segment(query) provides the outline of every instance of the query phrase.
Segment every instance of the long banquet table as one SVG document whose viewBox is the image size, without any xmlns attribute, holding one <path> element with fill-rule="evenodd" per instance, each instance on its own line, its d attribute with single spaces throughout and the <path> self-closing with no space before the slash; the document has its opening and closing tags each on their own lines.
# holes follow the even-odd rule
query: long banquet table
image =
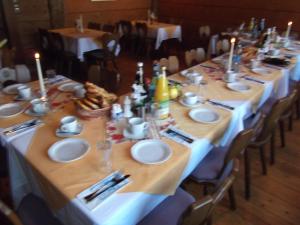
<svg viewBox="0 0 300 225">
<path fill-rule="evenodd" d="M 65 50 L 69 51 L 77 55 L 78 59 L 82 61 L 84 60 L 83 56 L 84 52 L 90 51 L 104 47 L 102 45 L 101 38 L 106 32 L 98 30 L 88 29 L 84 29 L 83 33 L 74 28 L 61 28 L 59 29 L 48 30 L 51 32 L 60 33 L 63 38 Z"/>
<path fill-rule="evenodd" d="M 45 125 L 13 137 L 8 138 L 1 135 L 1 142 L 6 147 L 8 155 L 12 194 L 15 208 L 19 204 L 23 196 L 32 192 L 44 198 L 59 218 L 66 224 L 71 225 L 75 224 L 98 225 L 134 225 L 169 195 L 173 194 L 180 182 L 186 178 L 208 153 L 214 145 L 227 145 L 237 133 L 243 129 L 243 120 L 257 111 L 269 97 L 279 98 L 287 95 L 289 79 L 293 66 L 281 70 L 271 69 L 272 73 L 264 76 L 252 73 L 245 68 L 244 72 L 266 83 L 260 84 L 250 81 L 242 80 L 251 86 L 251 91 L 243 93 L 235 92 L 228 89 L 225 82 L 218 80 L 218 74 L 214 74 L 206 67 L 198 65 L 190 69 L 203 73 L 207 82 L 205 89 L 205 97 L 211 99 L 231 105 L 236 109 L 230 110 L 205 103 L 205 106 L 217 111 L 221 116 L 221 121 L 215 124 L 201 124 L 193 122 L 187 115 L 189 109 L 176 102 L 171 102 L 171 112 L 180 130 L 190 134 L 198 140 L 193 145 L 186 147 L 167 138 L 162 138 L 173 150 L 172 157 L 166 162 L 160 165 L 145 165 L 135 162 L 130 155 L 130 148 L 135 142 L 128 141 L 113 145 L 113 154 L 112 161 L 114 170 L 122 170 L 126 174 L 130 174 L 132 182 L 121 190 L 110 197 L 93 211 L 88 210 L 76 197 L 76 195 L 106 176 L 98 170 L 98 158 L 95 147 L 97 141 L 104 138 L 106 118 L 100 118 L 90 121 L 81 121 L 84 126 L 83 133 L 77 137 L 88 141 L 92 147 L 90 152 L 83 159 L 67 164 L 62 164 L 51 161 L 47 154 L 48 148 L 61 138 L 55 137 L 55 130 L 58 126 L 60 120 L 63 116 L 76 114 L 73 103 L 65 100 L 70 98 L 69 93 L 60 93 L 59 98 L 65 103 L 64 107 L 50 113 L 43 118 Z M 4 128 L 29 119 L 31 117 L 22 114 L 13 118 L 0 120 L 0 127 Z M 198 93 L 199 87 L 189 85 L 183 87 L 183 91 L 194 91 Z M 181 82 L 186 81 L 181 75 L 175 74 L 168 78 Z M 12 100 L 11 96 L 4 95 L 2 100 L 8 102 Z M 206 61 L 203 65 L 215 65 Z M 30 84 L 36 87 L 36 82 Z M 49 89 L 55 88 L 53 84 Z"/>
</svg>

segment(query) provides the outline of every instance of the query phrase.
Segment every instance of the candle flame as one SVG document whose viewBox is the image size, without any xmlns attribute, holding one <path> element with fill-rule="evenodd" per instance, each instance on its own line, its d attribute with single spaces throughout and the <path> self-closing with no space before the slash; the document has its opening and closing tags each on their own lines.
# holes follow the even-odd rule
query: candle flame
<svg viewBox="0 0 300 225">
<path fill-rule="evenodd" d="M 294 23 L 291 21 L 287 24 L 290 26 Z"/>
<path fill-rule="evenodd" d="M 236 39 L 235 38 L 231 38 L 231 43 L 235 43 Z"/>
<path fill-rule="evenodd" d="M 35 59 L 39 59 L 40 58 L 40 54 L 39 53 L 35 53 L 34 57 L 35 55 Z"/>
</svg>

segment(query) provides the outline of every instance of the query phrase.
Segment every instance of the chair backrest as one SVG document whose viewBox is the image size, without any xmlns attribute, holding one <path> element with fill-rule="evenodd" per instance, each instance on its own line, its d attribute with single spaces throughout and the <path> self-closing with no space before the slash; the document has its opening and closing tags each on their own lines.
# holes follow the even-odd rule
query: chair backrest
<svg viewBox="0 0 300 225">
<path fill-rule="evenodd" d="M 219 55 L 223 53 L 222 46 L 223 48 L 222 44 L 222 40 L 218 40 L 220 41 L 217 41 L 216 46 L 216 55 Z"/>
<path fill-rule="evenodd" d="M 230 145 L 225 157 L 224 160 L 223 171 L 228 163 L 229 163 L 233 160 L 239 157 L 240 155 L 245 149 L 250 142 L 254 134 L 254 130 L 251 128 L 252 129 L 247 129 L 240 132 L 238 134 L 234 139 Z M 220 177 L 223 172 L 221 170 Z"/>
<path fill-rule="evenodd" d="M 4 202 L 0 200 L 0 213 L 2 213 L 6 218 L 7 216 L 8 221 L 12 224 L 15 225 L 23 225 L 23 224 L 15 212 L 7 206 Z"/>
<path fill-rule="evenodd" d="M 169 64 L 169 62 L 167 58 L 162 58 L 159 60 L 159 64 L 161 68 L 164 67 L 166 67 L 168 70 Z"/>
<path fill-rule="evenodd" d="M 124 20 L 120 21 L 120 22 L 123 34 L 125 36 L 131 35 L 132 31 L 132 26 L 131 22 L 126 20 Z"/>
<path fill-rule="evenodd" d="M 216 206 L 223 198 L 228 189 L 230 188 L 235 178 L 233 175 L 224 180 L 224 181 L 219 187 L 217 191 L 211 196 L 206 196 L 202 199 L 197 201 L 191 205 L 183 215 L 182 220 L 179 224 L 184 225 L 201 225 L 205 224 L 212 215 Z"/>
<path fill-rule="evenodd" d="M 88 26 L 86 26 L 90 29 L 99 30 L 101 29 L 101 24 L 94 22 L 88 22 Z"/>
<path fill-rule="evenodd" d="M 139 38 L 145 38 L 147 37 L 148 29 L 147 24 L 145 23 L 136 23 L 135 25 L 137 34 Z"/>
<path fill-rule="evenodd" d="M 205 34 L 205 26 L 200 26 L 199 29 L 199 35 L 201 39 Z"/>
<path fill-rule="evenodd" d="M 51 45 L 51 41 L 49 36 L 49 32 L 46 29 L 40 28 L 38 30 L 39 35 L 40 47 L 42 51 L 47 51 L 52 47 Z"/>
<path fill-rule="evenodd" d="M 277 125 L 277 123 L 280 117 L 287 109 L 297 94 L 297 90 L 295 88 L 292 93 L 288 96 L 280 99 L 276 101 L 272 107 L 272 108 L 268 115 L 266 115 L 265 121 L 262 129 L 257 139 L 257 141 L 261 141 L 265 140 L 269 137 L 270 137 Z"/>
<path fill-rule="evenodd" d="M 209 27 L 208 25 L 204 27 L 204 33 L 206 37 L 209 37 L 211 33 L 210 25 Z"/>
<path fill-rule="evenodd" d="M 205 51 L 203 48 L 197 48 L 196 51 L 196 60 L 198 63 L 202 62 L 206 60 Z"/>
<path fill-rule="evenodd" d="M 222 42 L 222 51 L 224 52 L 228 52 L 230 47 L 229 40 L 227 39 L 223 39 Z"/>
<path fill-rule="evenodd" d="M 101 38 L 102 46 L 103 44 L 103 49 L 107 52 L 112 54 L 115 55 L 119 42 L 119 39 L 117 35 L 108 33 L 105 33 Z"/>
<path fill-rule="evenodd" d="M 103 24 L 102 29 L 103 31 L 111 33 L 114 33 L 115 29 L 115 26 L 110 24 Z"/>
<path fill-rule="evenodd" d="M 211 56 L 217 55 L 217 44 L 219 37 L 218 35 L 214 35 L 212 36 L 211 36 L 208 46 L 207 57 L 210 58 L 211 58 Z"/>
<path fill-rule="evenodd" d="M 64 52 L 64 48 L 65 50 L 64 45 L 63 39 L 61 35 L 62 34 L 56 33 L 50 33 L 52 41 L 53 48 L 55 52 Z"/>
<path fill-rule="evenodd" d="M 100 86 L 102 81 L 101 80 L 102 76 L 101 78 L 100 69 L 100 65 L 90 65 L 88 69 L 87 75 L 88 79 L 88 81 L 93 83 L 99 86 Z"/>
<path fill-rule="evenodd" d="M 168 70 L 170 73 L 171 74 L 177 73 L 179 70 L 179 61 L 177 56 L 169 56 L 168 61 Z"/>
</svg>

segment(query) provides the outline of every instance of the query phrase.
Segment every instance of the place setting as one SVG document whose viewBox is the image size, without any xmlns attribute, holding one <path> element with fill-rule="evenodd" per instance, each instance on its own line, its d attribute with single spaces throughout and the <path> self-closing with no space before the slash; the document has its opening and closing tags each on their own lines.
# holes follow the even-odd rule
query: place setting
<svg viewBox="0 0 300 225">
<path fill-rule="evenodd" d="M 29 107 L 25 110 L 25 114 L 36 117 L 40 117 L 44 116 L 48 113 L 49 113 L 51 109 L 49 104 L 48 101 L 45 100 L 40 98 L 37 98 L 32 100 L 31 99 Z"/>
<path fill-rule="evenodd" d="M 64 138 L 75 136 L 81 134 L 81 133 L 83 129 L 83 124 L 79 122 L 79 120 L 74 116 L 64 116 L 60 121 L 59 129 L 58 127 L 55 132 L 56 136 Z"/>
<path fill-rule="evenodd" d="M 18 92 L 15 98 L 16 101 L 29 101 L 37 97 L 32 90 L 32 88 L 26 85 L 21 85 L 17 87 L 17 92 Z"/>
<path fill-rule="evenodd" d="M 198 107 L 202 104 L 204 103 L 204 98 L 199 96 L 195 93 L 191 92 L 187 92 L 183 94 L 184 95 L 180 97 L 178 101 L 180 104 L 186 107 L 193 108 Z"/>
</svg>

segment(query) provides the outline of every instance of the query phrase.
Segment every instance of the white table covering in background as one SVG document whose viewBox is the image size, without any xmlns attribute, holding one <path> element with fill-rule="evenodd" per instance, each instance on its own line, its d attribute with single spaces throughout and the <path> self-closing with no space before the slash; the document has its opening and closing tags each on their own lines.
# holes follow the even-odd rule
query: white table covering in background
<svg viewBox="0 0 300 225">
<path fill-rule="evenodd" d="M 149 194 L 138 192 L 132 192 L 130 193 L 116 193 L 100 205 L 95 211 L 91 212 L 76 199 L 71 200 L 64 208 L 55 213 L 65 225 L 76 225 L 80 224 L 87 225 L 134 225 L 152 210 L 156 206 L 168 196 Z M 13 198 L 14 206 L 17 207 L 23 197 L 27 194 L 32 192 L 39 196 L 43 197 L 37 181 L 24 157 L 36 129 L 9 140 L 0 135 L 1 141 L 6 147 L 8 154 L 10 178 L 11 182 L 11 189 Z M 243 120 L 253 112 L 253 107 L 249 101 L 223 101 L 226 103 L 236 107 L 232 114 L 232 118 L 229 127 L 220 142 L 223 145 L 227 145 L 237 133 L 243 129 Z M 209 140 L 204 139 L 200 139 L 191 147 L 191 156 L 187 165 L 181 177 L 181 181 L 187 177 L 209 152 L 213 146 Z M 281 80 L 276 93 L 271 92 L 273 85 L 271 81 L 264 84 L 265 90 L 259 105 L 261 105 L 272 95 L 282 97 L 281 91 L 289 90 L 286 81 L 286 76 L 289 76 L 288 71 L 283 71 Z"/>
<path fill-rule="evenodd" d="M 65 49 L 67 51 L 69 51 L 77 55 L 78 59 L 82 61 L 85 60 L 83 56 L 84 52 L 91 51 L 97 49 L 102 49 L 101 37 L 107 32 L 96 30 L 88 29 L 84 29 L 84 33 L 80 33 L 79 31 L 74 28 L 64 28 L 60 29 L 50 30 L 50 32 L 54 32 L 59 33 L 62 35 L 64 43 Z"/>
</svg>

